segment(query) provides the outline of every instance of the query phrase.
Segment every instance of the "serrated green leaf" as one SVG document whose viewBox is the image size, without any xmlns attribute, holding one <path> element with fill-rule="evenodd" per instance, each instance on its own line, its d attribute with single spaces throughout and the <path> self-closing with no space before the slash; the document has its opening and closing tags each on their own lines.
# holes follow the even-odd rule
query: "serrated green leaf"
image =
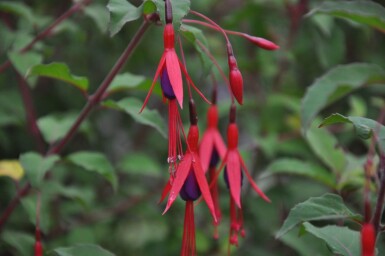
<svg viewBox="0 0 385 256">
<path fill-rule="evenodd" d="M 13 66 L 14 66 L 21 76 L 26 76 L 30 68 L 37 65 L 41 63 L 43 59 L 41 55 L 37 53 L 33 52 L 21 53 L 15 52 L 11 52 L 9 53 L 8 54 L 9 60 L 11 61 Z"/>
<path fill-rule="evenodd" d="M 96 152 L 83 151 L 81 152 L 77 152 L 70 155 L 66 158 L 72 163 L 85 169 L 85 170 L 98 173 L 111 183 L 115 191 L 117 188 L 117 177 L 115 171 L 113 167 L 107 158 L 103 154 Z"/>
<path fill-rule="evenodd" d="M 340 226 L 330 225 L 320 228 L 312 225 L 306 221 L 303 225 L 306 231 L 315 236 L 325 241 L 333 253 L 333 254 L 347 256 L 361 256 L 360 237 L 360 232 L 351 230 L 349 228 Z"/>
<path fill-rule="evenodd" d="M 298 204 L 293 208 L 291 210 L 283 225 L 276 235 L 276 239 L 280 237 L 289 231 L 296 226 L 306 221 L 323 220 L 350 219 L 354 220 L 358 220 L 362 218 L 360 215 L 354 213 L 348 208 L 344 204 L 341 197 L 339 195 L 331 194 L 325 194 L 319 197 L 314 197 L 310 198 L 304 202 Z"/>
<path fill-rule="evenodd" d="M 47 77 L 60 80 L 68 83 L 74 86 L 84 92 L 88 90 L 89 83 L 87 78 L 78 76 L 72 75 L 67 65 L 63 63 L 59 63 L 53 62 L 55 63 L 36 65 L 30 68 L 26 76 L 28 77 L 33 76 L 40 76 Z"/>
<path fill-rule="evenodd" d="M 122 74 L 117 75 L 111 83 L 107 91 L 109 93 L 113 93 L 124 90 L 131 89 L 135 88 L 142 84 L 146 79 L 144 76 L 136 75 L 127 72 Z"/>
<path fill-rule="evenodd" d="M 335 178 L 332 173 L 331 173 L 322 167 L 315 164 L 309 162 L 305 162 L 302 160 L 288 158 L 279 159 L 274 161 L 268 166 L 264 175 L 269 174 L 287 174 L 304 176 L 313 179 L 333 188 L 336 186 Z"/>
<path fill-rule="evenodd" d="M 362 139 L 369 139 L 374 133 L 377 136 L 379 145 L 383 152 L 385 152 L 385 127 L 376 121 L 368 118 L 352 116 L 347 116 L 347 117 L 337 113 L 330 116 L 325 119 L 320 125 L 321 127 L 333 124 L 342 123 L 348 123 L 353 124 L 356 134 Z"/>
<path fill-rule="evenodd" d="M 210 59 L 205 53 L 199 45 L 198 41 L 207 49 L 209 48 L 208 45 L 206 38 L 201 30 L 192 26 L 187 25 L 183 24 L 181 28 L 182 35 L 189 41 L 192 43 L 199 54 L 200 59 L 202 63 L 203 69 L 203 73 L 206 77 L 211 71 L 212 65 L 213 65 Z"/>
<path fill-rule="evenodd" d="M 18 254 L 16 255 L 25 256 L 30 256 L 33 249 L 34 244 L 35 240 L 33 235 L 31 233 L 27 233 L 15 231 L 3 231 L 1 237 L 4 242 L 5 243 L 16 249 L 16 250 Z"/>
<path fill-rule="evenodd" d="M 119 32 L 126 23 L 133 21 L 140 18 L 142 14 L 142 6 L 138 7 L 135 6 L 130 3 L 126 0 L 110 0 L 107 6 L 107 8 L 109 11 L 110 16 L 109 21 L 109 26 L 108 24 L 110 35 L 113 36 Z"/>
<path fill-rule="evenodd" d="M 45 141 L 51 144 L 63 138 L 67 133 L 72 126 L 76 119 L 79 114 L 71 113 L 65 113 L 61 114 L 52 114 L 42 117 L 37 120 L 37 124 L 42 134 Z M 89 128 L 89 124 L 87 121 L 82 123 L 78 130 L 81 132 L 86 132 Z"/>
<path fill-rule="evenodd" d="M 173 25 L 176 30 L 179 30 L 182 18 L 187 15 L 190 10 L 190 0 L 170 0 L 172 6 L 173 20 Z M 157 8 L 161 20 L 163 24 L 166 24 L 165 19 L 165 7 L 164 0 L 148 0 L 154 2 Z"/>
<path fill-rule="evenodd" d="M 329 1 L 328 2 L 324 2 L 310 12 L 309 15 L 320 13 L 332 15 L 332 16 L 346 19 L 363 24 L 368 25 L 380 30 L 385 31 L 385 8 L 381 4 L 370 1 L 337 1 L 333 2 Z"/>
<path fill-rule="evenodd" d="M 320 110 L 356 89 L 360 88 L 368 84 L 376 82 L 385 81 L 385 70 L 376 65 L 361 63 L 354 63 L 352 64 L 337 66 L 316 80 L 313 84 L 309 86 L 302 101 L 301 111 L 302 127 L 304 131 L 306 131 L 315 117 L 319 112 Z"/>
<path fill-rule="evenodd" d="M 143 104 L 143 102 L 135 98 L 126 98 L 117 102 L 110 100 L 103 102 L 103 106 L 123 111 L 130 115 L 133 119 L 139 123 L 153 127 L 157 130 L 166 138 L 166 127 L 165 122 L 157 110 L 150 110 L 147 108 L 144 109 L 142 113 L 138 114 Z"/>
<path fill-rule="evenodd" d="M 83 9 L 85 14 L 91 18 L 95 23 L 102 33 L 104 33 L 107 31 L 109 20 L 109 15 L 108 11 L 105 6 L 95 3 L 90 5 Z"/>
<path fill-rule="evenodd" d="M 54 165 L 60 158 L 59 156 L 55 155 L 50 155 L 44 157 L 37 153 L 33 152 L 28 152 L 20 155 L 19 159 L 25 171 L 27 177 L 32 186 L 36 187 L 40 187 L 45 175 Z"/>
<path fill-rule="evenodd" d="M 53 250 L 56 255 L 61 256 L 91 256 L 89 255 L 96 256 L 112 256 L 116 255 L 104 249 L 98 245 L 92 244 L 78 244 L 70 247 L 65 247 L 57 248 Z"/>
<path fill-rule="evenodd" d="M 341 173 L 344 169 L 346 165 L 346 160 L 344 151 L 339 147 L 337 147 L 338 143 L 337 139 L 328 131 L 313 126 L 306 134 L 306 139 L 315 154 L 329 167 L 330 167 L 333 172 L 337 173 Z"/>
</svg>

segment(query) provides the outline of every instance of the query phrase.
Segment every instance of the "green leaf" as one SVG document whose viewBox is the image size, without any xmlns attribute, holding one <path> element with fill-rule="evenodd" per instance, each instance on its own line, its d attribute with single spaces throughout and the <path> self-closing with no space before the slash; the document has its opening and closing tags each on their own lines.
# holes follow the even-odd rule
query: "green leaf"
<svg viewBox="0 0 385 256">
<path fill-rule="evenodd" d="M 109 19 L 109 15 L 108 11 L 104 5 L 98 4 L 95 3 L 90 5 L 83 9 L 84 13 L 92 19 L 98 27 L 102 33 L 106 32 L 108 28 Z"/>
<path fill-rule="evenodd" d="M 37 153 L 31 152 L 21 154 L 19 159 L 25 171 L 27 177 L 31 184 L 35 187 L 39 187 L 41 184 L 47 171 L 49 171 L 60 158 L 56 155 L 51 155 L 44 157 Z"/>
<path fill-rule="evenodd" d="M 192 43 L 199 54 L 200 59 L 202 63 L 203 67 L 204 74 L 205 76 L 209 74 L 213 65 L 210 59 L 205 53 L 199 45 L 198 41 L 207 49 L 209 49 L 208 44 L 206 38 L 201 30 L 197 28 L 190 26 L 186 25 L 182 25 L 181 30 L 182 34 L 186 39 Z"/>
<path fill-rule="evenodd" d="M 103 102 L 103 106 L 123 111 L 130 115 L 133 119 L 139 123 L 153 127 L 157 130 L 166 138 L 166 127 L 165 122 L 157 110 L 150 110 L 147 108 L 144 109 L 142 113 L 138 114 L 143 104 L 142 101 L 135 98 L 126 98 L 117 102 L 110 100 Z"/>
<path fill-rule="evenodd" d="M 286 158 L 276 160 L 268 166 L 266 172 L 263 174 L 290 174 L 304 176 L 313 179 L 333 188 L 336 186 L 335 178 L 330 172 L 326 170 L 322 167 L 315 164 L 309 162 L 305 162 L 302 160 Z"/>
<path fill-rule="evenodd" d="M 30 68 L 41 63 L 43 59 L 41 55 L 37 53 L 33 52 L 21 53 L 15 52 L 12 52 L 8 53 L 9 60 L 11 61 L 13 66 L 14 66 L 21 76 L 26 76 Z"/>
<path fill-rule="evenodd" d="M 173 25 L 176 30 L 179 30 L 181 23 L 181 19 L 185 16 L 187 15 L 190 10 L 190 0 L 169 0 L 171 1 L 173 17 Z M 160 16 L 160 18 L 163 24 L 166 24 L 165 19 L 165 7 L 164 0 L 150 0 L 148 1 L 153 1 L 157 7 L 158 12 Z"/>
<path fill-rule="evenodd" d="M 5 12 L 15 14 L 20 16 L 26 19 L 30 22 L 33 23 L 35 20 L 32 10 L 25 4 L 20 2 L 10 1 L 4 1 L 0 2 L 0 10 Z"/>
<path fill-rule="evenodd" d="M 132 89 L 137 87 L 143 83 L 146 79 L 144 76 L 136 75 L 126 72 L 127 73 L 120 74 L 115 77 L 111 83 L 107 91 L 109 93 L 113 93 L 118 92 L 123 90 Z"/>
<path fill-rule="evenodd" d="M 374 28 L 385 31 L 385 8 L 381 4 L 370 1 L 338 1 L 334 2 L 328 1 L 329 2 L 324 2 L 319 6 L 313 9 L 309 14 L 310 15 L 320 13 L 327 14 L 331 15 L 335 17 L 347 19 L 352 21 L 371 26 Z"/>
<path fill-rule="evenodd" d="M 120 161 L 119 165 L 119 169 L 129 174 L 138 175 L 148 175 L 153 177 L 157 177 L 162 176 L 162 169 L 159 164 L 158 162 L 157 162 L 152 158 L 146 154 L 140 153 L 129 153 Z"/>
<path fill-rule="evenodd" d="M 71 113 L 65 113 L 61 114 L 52 114 L 39 118 L 37 122 L 39 128 L 46 142 L 51 143 L 51 144 L 63 138 L 67 133 L 72 126 L 76 119 L 79 114 Z M 89 128 L 89 124 L 87 121 L 82 123 L 79 129 L 80 132 L 86 132 Z"/>
<path fill-rule="evenodd" d="M 385 151 L 385 127 L 381 124 L 374 120 L 362 117 L 351 116 L 347 116 L 347 117 L 337 113 L 338 114 L 333 114 L 325 119 L 323 121 L 320 125 L 321 127 L 333 124 L 342 123 L 348 123 L 353 124 L 356 134 L 362 139 L 366 139 L 370 138 L 373 134 L 377 135 L 379 145 L 384 153 Z"/>
<path fill-rule="evenodd" d="M 96 256 L 112 256 L 116 255 L 104 249 L 98 245 L 90 244 L 78 244 L 70 247 L 63 247 L 54 249 L 55 254 L 59 256 L 91 256 L 89 255 Z"/>
<path fill-rule="evenodd" d="M 27 74 L 27 77 L 32 76 L 40 76 L 47 77 L 60 80 L 68 83 L 74 86 L 84 92 L 87 91 L 89 84 L 87 77 L 81 77 L 72 75 L 67 65 L 63 63 L 59 63 L 53 62 L 55 63 L 36 65 L 30 68 Z"/>
<path fill-rule="evenodd" d="M 111 36 L 113 36 L 121 30 L 124 25 L 128 22 L 130 22 L 136 20 L 140 18 L 142 14 L 142 6 L 140 7 L 136 7 L 130 3 L 126 0 L 110 0 L 107 6 L 107 10 L 108 9 L 110 14 L 109 25 L 109 31 Z"/>
<path fill-rule="evenodd" d="M 303 225 L 306 231 L 315 236 L 325 241 L 333 253 L 333 254 L 347 256 L 361 256 L 360 236 L 360 232 L 351 230 L 346 227 L 337 226 L 333 225 L 329 225 L 325 227 L 316 227 L 306 221 Z"/>
<path fill-rule="evenodd" d="M 30 256 L 33 249 L 35 240 L 34 236 L 30 233 L 19 232 L 15 231 L 3 231 L 1 237 L 4 242 L 5 243 L 16 249 L 17 253 L 17 255 L 24 256 Z"/>
<path fill-rule="evenodd" d="M 325 107 L 336 101 L 354 90 L 362 87 L 368 84 L 385 80 L 385 70 L 376 65 L 361 63 L 355 63 L 351 64 L 338 66 L 317 79 L 313 84 L 309 86 L 302 101 L 301 112 L 302 126 L 304 131 L 307 130 L 315 116 Z"/>
<path fill-rule="evenodd" d="M 305 221 L 322 220 L 350 219 L 358 220 L 361 219 L 361 216 L 350 211 L 344 204 L 341 197 L 337 195 L 333 194 L 326 194 L 319 197 L 314 197 L 310 198 L 304 202 L 298 204 L 293 208 L 291 210 L 283 225 L 276 235 L 276 239 L 280 237 L 298 225 Z"/>
<path fill-rule="evenodd" d="M 98 173 L 111 183 L 116 192 L 117 186 L 117 177 L 115 171 L 113 167 L 107 158 L 103 154 L 96 152 L 90 152 L 84 151 L 82 152 L 77 152 L 70 155 L 66 158 L 72 163 L 85 169 L 85 170 Z"/>
<path fill-rule="evenodd" d="M 313 126 L 306 134 L 306 138 L 310 146 L 315 154 L 329 167 L 336 173 L 341 173 L 344 169 L 346 165 L 346 159 L 344 151 L 339 147 L 337 147 L 338 143 L 336 139 L 329 131 L 318 128 Z"/>
</svg>

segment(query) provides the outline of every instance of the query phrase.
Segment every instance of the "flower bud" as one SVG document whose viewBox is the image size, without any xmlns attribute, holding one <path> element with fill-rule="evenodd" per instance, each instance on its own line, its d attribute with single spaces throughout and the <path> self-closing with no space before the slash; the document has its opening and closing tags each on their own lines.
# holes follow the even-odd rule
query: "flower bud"
<svg viewBox="0 0 385 256">
<path fill-rule="evenodd" d="M 272 42 L 266 39 L 259 37 L 252 36 L 247 34 L 244 34 L 243 37 L 250 41 L 252 43 L 259 47 L 264 49 L 267 50 L 275 50 L 279 49 L 279 46 Z"/>
<path fill-rule="evenodd" d="M 375 254 L 375 240 L 376 242 L 375 231 L 372 223 L 364 223 L 362 227 L 361 234 L 361 240 L 362 252 L 362 256 L 374 256 Z"/>
<path fill-rule="evenodd" d="M 232 93 L 238 102 L 238 103 L 242 105 L 243 103 L 243 80 L 242 75 L 239 69 L 238 68 L 236 60 L 234 56 L 233 55 L 229 55 L 228 60 L 230 74 L 229 72 L 229 80 Z"/>
</svg>

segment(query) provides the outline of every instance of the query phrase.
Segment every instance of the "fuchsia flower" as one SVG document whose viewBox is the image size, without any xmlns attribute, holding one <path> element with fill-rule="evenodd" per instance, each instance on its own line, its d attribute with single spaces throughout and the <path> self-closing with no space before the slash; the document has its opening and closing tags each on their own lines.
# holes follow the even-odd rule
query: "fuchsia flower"
<svg viewBox="0 0 385 256">
<path fill-rule="evenodd" d="M 181 256 L 196 255 L 195 238 L 194 209 L 194 201 L 198 199 L 201 195 L 205 201 L 212 215 L 215 222 L 216 222 L 216 217 L 214 205 L 202 166 L 198 152 L 199 131 L 197 125 L 197 120 L 194 103 L 190 99 L 190 114 L 191 124 L 187 139 L 187 149 L 185 154 L 178 166 L 172 181 L 168 199 L 166 207 L 163 214 L 167 212 L 179 194 L 186 203 L 185 213 L 183 238 Z"/>
<path fill-rule="evenodd" d="M 217 222 L 214 222 L 214 238 L 217 239 L 218 237 L 218 232 L 217 227 L 221 219 L 221 212 L 219 202 L 218 186 L 217 181 L 215 177 L 217 163 L 224 158 L 226 151 L 226 147 L 220 134 L 217 127 L 218 125 L 218 113 L 217 106 L 214 104 L 209 107 L 207 118 L 207 128 L 202 137 L 199 148 L 199 154 L 201 159 L 202 165 L 204 172 L 209 171 L 209 183 L 213 182 L 212 186 L 210 186 L 210 192 L 212 196 L 214 204 L 216 219 L 217 217 Z M 217 101 L 216 100 L 214 95 L 214 97 L 213 102 Z"/>
<path fill-rule="evenodd" d="M 374 256 L 375 254 L 375 244 L 376 240 L 375 231 L 374 227 L 372 223 L 364 223 L 361 230 L 361 242 L 362 256 Z"/>
<path fill-rule="evenodd" d="M 230 123 L 227 132 L 227 141 L 228 145 L 226 153 L 218 172 L 217 176 L 224 167 L 224 176 L 227 186 L 230 191 L 230 216 L 231 220 L 229 242 L 234 245 L 238 245 L 238 235 L 244 236 L 243 223 L 243 216 L 241 208 L 241 190 L 243 174 L 245 174 L 252 187 L 266 202 L 270 202 L 270 200 L 255 183 L 250 174 L 238 150 L 238 128 L 235 122 L 235 105 L 232 105 L 230 113 Z"/>
</svg>

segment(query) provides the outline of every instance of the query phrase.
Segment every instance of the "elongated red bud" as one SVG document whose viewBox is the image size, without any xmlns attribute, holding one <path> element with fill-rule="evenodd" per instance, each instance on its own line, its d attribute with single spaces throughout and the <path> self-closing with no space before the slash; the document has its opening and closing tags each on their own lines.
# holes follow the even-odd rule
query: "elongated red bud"
<svg viewBox="0 0 385 256">
<path fill-rule="evenodd" d="M 243 80 L 242 75 L 239 69 L 238 68 L 236 60 L 234 56 L 230 55 L 228 59 L 229 69 L 230 71 L 229 76 L 229 80 L 232 93 L 236 99 L 238 103 L 242 105 L 243 103 Z"/>
<path fill-rule="evenodd" d="M 42 245 L 40 241 L 36 241 L 35 243 L 35 247 L 34 249 L 35 253 L 34 256 L 43 256 L 43 249 Z"/>
<path fill-rule="evenodd" d="M 247 34 L 243 34 L 243 37 L 250 41 L 252 43 L 259 47 L 264 49 L 267 50 L 276 50 L 280 48 L 279 46 L 272 42 L 266 39 L 259 37 L 252 36 Z"/>
<path fill-rule="evenodd" d="M 362 256 L 374 256 L 375 254 L 375 240 L 376 242 L 375 231 L 372 223 L 364 223 L 362 227 L 361 234 L 361 242 L 362 252 Z"/>
</svg>

